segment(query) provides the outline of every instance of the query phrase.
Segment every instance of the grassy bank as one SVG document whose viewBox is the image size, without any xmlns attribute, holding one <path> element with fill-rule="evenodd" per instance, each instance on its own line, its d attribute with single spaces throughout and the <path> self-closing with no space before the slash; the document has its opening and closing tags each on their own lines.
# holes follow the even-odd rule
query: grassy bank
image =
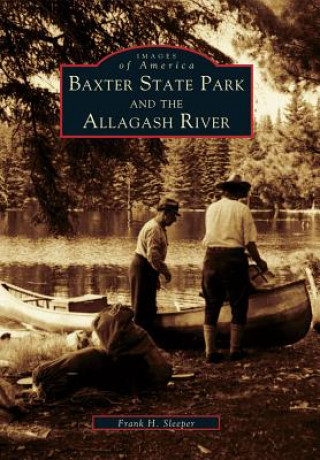
<svg viewBox="0 0 320 460">
<path fill-rule="evenodd" d="M 0 341 L 0 354 L 1 360 L 8 361 L 11 365 L 5 373 L 19 375 L 27 372 L 31 372 L 41 361 L 55 359 L 68 350 L 65 335 L 53 334 L 42 335 L 34 334 L 30 334 L 30 335 L 17 339 L 4 340 Z"/>
<path fill-rule="evenodd" d="M 218 365 L 209 365 L 204 362 L 202 350 L 177 350 L 170 353 L 172 362 L 179 373 L 194 372 L 194 378 L 177 381 L 161 391 L 149 391 L 140 395 L 140 401 L 113 393 L 88 390 L 77 393 L 70 398 L 52 403 L 41 403 L 25 395 L 25 406 L 28 411 L 24 420 L 11 423 L 11 432 L 0 432 L 1 453 L 8 459 L 38 460 L 48 458 L 68 460 L 93 459 L 98 460 L 111 459 L 150 460 L 181 459 L 198 460 L 215 458 L 229 460 L 237 459 L 246 460 L 295 460 L 320 458 L 319 434 L 320 430 L 320 335 L 311 329 L 307 337 L 294 345 L 263 350 L 251 350 L 247 359 L 235 363 L 226 361 Z M 124 415 L 148 415 L 152 414 L 167 415 L 221 415 L 221 431 L 191 431 L 183 430 L 157 431 L 93 431 L 91 427 L 91 414 Z M 45 431 L 39 434 L 39 427 Z"/>
</svg>

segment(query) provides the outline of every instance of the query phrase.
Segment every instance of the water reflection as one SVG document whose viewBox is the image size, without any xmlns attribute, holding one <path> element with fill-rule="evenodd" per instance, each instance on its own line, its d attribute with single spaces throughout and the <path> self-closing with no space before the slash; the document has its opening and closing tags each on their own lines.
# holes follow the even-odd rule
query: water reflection
<svg viewBox="0 0 320 460">
<path fill-rule="evenodd" d="M 36 264 L 32 266 L 16 267 L 18 266 L 0 266 L 0 278 L 5 281 L 16 284 L 26 289 L 38 292 L 46 295 L 50 295 L 70 297 L 79 296 L 85 293 L 106 294 L 112 303 L 119 301 L 126 303 L 130 303 L 129 294 L 129 284 L 128 271 L 127 267 L 115 266 L 103 266 L 95 265 L 91 266 L 81 265 L 65 267 L 54 266 L 52 267 L 42 264 Z M 170 306 L 171 298 L 170 296 L 174 295 L 194 303 L 199 303 L 199 297 L 201 274 L 199 269 L 195 269 L 180 267 L 175 267 L 173 270 L 173 280 L 168 291 L 168 285 L 166 285 L 166 291 L 160 291 L 160 297 L 162 306 Z"/>
<path fill-rule="evenodd" d="M 54 238 L 48 235 L 45 226 L 33 226 L 31 222 L 32 212 L 28 211 L 13 211 L 0 215 L 0 279 L 49 295 L 77 296 L 86 293 L 107 293 L 111 299 L 120 299 L 127 301 L 129 288 L 127 272 L 135 247 L 137 234 L 144 223 L 153 213 L 140 210 L 133 214 L 132 225 L 128 228 L 127 211 L 96 211 L 74 213 L 73 220 L 79 235 L 75 238 Z M 259 245 L 262 255 L 267 259 L 270 266 L 279 273 L 287 266 L 298 274 L 308 257 L 320 262 L 320 214 L 280 214 L 279 220 L 274 220 L 269 212 L 255 212 L 254 215 L 259 233 Z M 170 302 L 170 295 L 180 296 L 193 302 L 199 302 L 198 294 L 200 287 L 201 268 L 204 252 L 201 242 L 204 234 L 204 211 L 184 211 L 178 223 L 168 229 L 169 244 L 168 255 L 168 263 L 173 271 L 173 280 L 170 286 L 171 294 L 160 293 L 160 298 Z"/>
<path fill-rule="evenodd" d="M 125 210 L 114 211 L 108 210 L 98 211 L 93 209 L 92 211 L 72 213 L 72 221 L 79 236 L 102 237 L 109 236 L 135 238 L 143 224 L 154 214 L 150 211 L 142 210 L 135 210 L 132 215 L 131 225 L 128 227 L 128 216 Z M 267 211 L 253 211 L 259 232 L 263 234 L 296 235 L 304 235 L 308 237 L 319 237 L 320 231 L 320 214 L 304 213 L 281 213 L 277 219 L 273 218 L 271 213 Z M 17 210 L 0 213 L 0 235 L 15 237 L 20 236 L 34 238 L 49 237 L 45 225 L 32 225 L 32 219 L 34 212 L 30 209 L 22 211 Z M 171 239 L 201 239 L 204 234 L 204 210 L 196 211 L 183 210 L 177 223 L 168 229 Z"/>
</svg>

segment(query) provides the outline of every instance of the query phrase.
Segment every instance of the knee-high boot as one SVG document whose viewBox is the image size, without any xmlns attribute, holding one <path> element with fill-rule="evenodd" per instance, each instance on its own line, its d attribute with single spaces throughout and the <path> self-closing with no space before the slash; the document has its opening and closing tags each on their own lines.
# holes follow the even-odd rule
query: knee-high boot
<svg viewBox="0 0 320 460">
<path fill-rule="evenodd" d="M 216 363 L 221 362 L 222 358 L 221 354 L 217 352 L 216 345 L 216 330 L 217 330 L 216 326 L 212 325 L 204 324 L 203 329 L 204 333 L 205 347 L 206 358 L 206 362 L 211 363 Z"/>
</svg>

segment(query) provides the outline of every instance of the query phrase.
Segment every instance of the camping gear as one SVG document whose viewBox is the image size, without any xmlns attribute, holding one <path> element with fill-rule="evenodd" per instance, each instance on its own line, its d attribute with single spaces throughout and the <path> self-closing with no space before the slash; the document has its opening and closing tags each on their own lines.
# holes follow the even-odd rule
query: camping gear
<svg viewBox="0 0 320 460">
<path fill-rule="evenodd" d="M 93 327 L 99 338 L 102 345 L 108 354 L 118 360 L 127 359 L 128 363 L 133 356 L 140 366 L 139 373 L 135 371 L 136 377 L 136 383 L 139 388 L 148 388 L 151 386 L 161 386 L 167 384 L 172 374 L 172 367 L 167 361 L 150 336 L 145 330 L 133 322 L 133 310 L 125 305 L 118 304 L 106 308 L 100 313 L 99 313 L 93 323 Z"/>
<path fill-rule="evenodd" d="M 168 382 L 172 374 L 172 368 L 162 355 L 146 331 L 133 323 L 133 311 L 129 308 L 118 304 L 104 309 L 96 317 L 93 323 L 94 328 L 100 341 L 101 347 L 91 347 L 68 353 L 57 359 L 41 364 L 33 373 L 33 379 L 34 385 L 40 396 L 46 399 L 55 399 L 64 397 L 84 387 L 93 387 L 104 390 L 113 390 L 119 392 L 129 392 L 134 395 L 140 390 L 152 387 L 165 386 Z"/>
</svg>

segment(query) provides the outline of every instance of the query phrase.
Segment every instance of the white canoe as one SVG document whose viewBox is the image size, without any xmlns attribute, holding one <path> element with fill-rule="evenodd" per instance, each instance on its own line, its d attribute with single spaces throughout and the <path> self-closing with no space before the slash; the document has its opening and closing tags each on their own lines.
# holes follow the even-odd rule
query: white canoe
<svg viewBox="0 0 320 460">
<path fill-rule="evenodd" d="M 277 286 L 269 287 L 255 292 L 250 296 L 247 325 L 245 334 L 247 345 L 258 346 L 265 346 L 289 344 L 296 342 L 305 336 L 309 329 L 312 317 L 310 300 L 304 279 Z M 32 325 L 33 327 L 52 332 L 69 332 L 80 329 L 91 330 L 91 325 L 96 313 L 107 305 L 107 297 L 102 295 L 87 295 L 75 298 L 60 298 L 42 295 L 18 287 L 8 283 L 0 282 L 0 315 L 7 318 Z M 162 336 L 175 339 L 180 335 L 202 336 L 202 330 L 204 319 L 204 305 L 184 309 L 177 311 L 159 312 L 156 320 L 157 328 Z M 228 341 L 231 316 L 230 308 L 226 302 L 221 311 L 218 326 L 218 337 L 223 343 Z"/>
<path fill-rule="evenodd" d="M 91 324 L 96 313 L 103 309 L 107 304 L 107 297 L 102 295 L 86 295 L 74 298 L 62 298 L 42 295 L 4 282 L 0 282 L 0 315 L 13 320 L 32 325 L 33 327 L 52 332 L 69 332 L 80 329 L 87 330 L 91 330 Z"/>
</svg>

